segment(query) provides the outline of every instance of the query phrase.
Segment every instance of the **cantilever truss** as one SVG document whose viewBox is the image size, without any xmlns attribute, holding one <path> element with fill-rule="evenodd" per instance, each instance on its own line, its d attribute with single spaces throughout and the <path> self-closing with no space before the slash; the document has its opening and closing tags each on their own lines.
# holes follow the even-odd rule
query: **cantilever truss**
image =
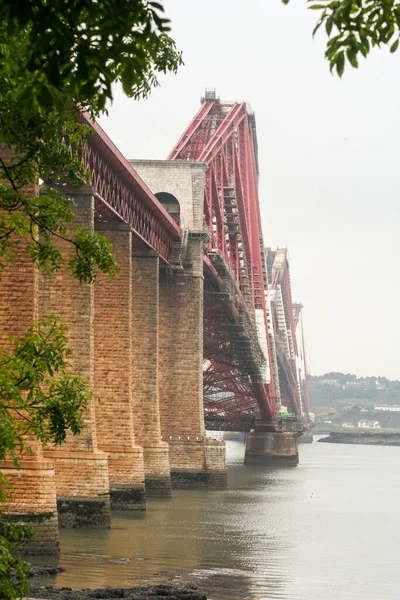
<svg viewBox="0 0 400 600">
<path fill-rule="evenodd" d="M 257 407 L 263 421 L 276 422 L 276 394 L 271 369 L 271 349 L 265 293 L 268 289 L 258 193 L 258 172 L 256 127 L 254 114 L 246 103 L 224 103 L 215 97 L 215 92 L 207 92 L 200 109 L 169 155 L 168 159 L 199 161 L 207 165 L 204 205 L 204 225 L 209 233 L 208 257 L 205 261 L 205 318 L 204 353 L 206 367 L 204 373 L 205 405 L 206 412 L 216 414 L 226 420 L 234 418 L 248 421 L 255 417 Z"/>
<path fill-rule="evenodd" d="M 302 304 L 293 304 L 292 299 L 288 253 L 287 248 L 279 248 L 275 250 L 267 248 L 265 252 L 270 292 L 271 309 L 279 374 L 280 391 L 282 404 L 286 406 L 305 422 L 309 420 L 310 407 L 307 378 L 303 330 L 301 316 Z"/>
</svg>

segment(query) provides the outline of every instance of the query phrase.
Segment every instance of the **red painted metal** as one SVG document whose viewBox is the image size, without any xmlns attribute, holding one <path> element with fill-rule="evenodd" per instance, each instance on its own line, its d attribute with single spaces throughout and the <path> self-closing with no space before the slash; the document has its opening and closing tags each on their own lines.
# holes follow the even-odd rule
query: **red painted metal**
<svg viewBox="0 0 400 600">
<path fill-rule="evenodd" d="M 203 100 L 201 108 L 169 155 L 168 159 L 200 161 L 207 165 L 204 205 L 204 225 L 209 233 L 209 253 L 218 253 L 223 256 L 230 270 L 232 281 L 236 282 L 242 301 L 252 308 L 254 315 L 256 309 L 262 312 L 265 322 L 268 358 L 268 364 L 271 365 L 271 355 L 267 325 L 265 294 L 267 283 L 263 265 L 263 255 L 264 249 L 259 204 L 258 190 L 257 142 L 254 116 L 245 103 L 222 103 L 217 98 Z M 269 384 L 263 383 L 253 374 L 252 378 L 246 377 L 246 369 L 231 357 L 230 362 L 224 364 L 231 342 L 225 331 L 216 337 L 220 315 L 216 302 L 206 298 L 214 298 L 215 292 L 206 293 L 205 322 L 205 357 L 210 359 L 211 364 L 204 377 L 205 388 L 214 389 L 218 378 L 220 389 L 234 393 L 237 407 L 258 405 L 263 420 L 275 421 L 275 390 L 272 376 Z M 222 307 L 229 315 L 229 306 L 225 300 Z M 231 315 L 230 329 L 235 327 L 235 318 Z M 207 302 L 213 304 L 207 310 Z M 231 411 L 235 403 L 229 403 Z"/>
<path fill-rule="evenodd" d="M 274 251 L 268 248 L 266 252 L 270 254 L 272 266 L 270 270 L 271 286 L 270 284 L 271 295 L 272 321 L 274 329 L 277 351 L 279 370 L 281 377 L 281 387 L 282 403 L 289 406 L 290 410 L 294 412 L 298 418 L 303 418 L 299 391 L 301 384 L 297 371 L 296 358 L 299 354 L 296 332 L 296 328 L 300 314 L 297 309 L 293 307 L 291 288 L 289 262 L 287 249 L 278 249 Z M 285 324 L 283 330 L 279 322 L 278 313 L 280 307 L 277 295 L 279 291 L 282 299 Z"/>
<path fill-rule="evenodd" d="M 145 184 L 98 124 L 91 121 L 87 114 L 83 114 L 84 122 L 92 128 L 94 133 L 88 137 L 85 154 L 86 165 L 90 172 L 92 179 L 91 184 L 97 195 L 97 219 L 106 220 L 111 215 L 131 225 L 133 234 L 135 247 L 151 249 L 159 252 L 161 259 L 168 263 L 170 256 L 173 242 L 179 240 L 181 229 Z"/>
</svg>

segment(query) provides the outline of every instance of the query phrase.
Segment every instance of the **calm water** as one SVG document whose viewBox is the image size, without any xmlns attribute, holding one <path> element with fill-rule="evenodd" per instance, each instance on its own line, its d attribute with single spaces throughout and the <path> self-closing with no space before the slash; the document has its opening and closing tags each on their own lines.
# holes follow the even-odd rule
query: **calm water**
<svg viewBox="0 0 400 600">
<path fill-rule="evenodd" d="M 299 468 L 273 471 L 243 466 L 244 445 L 230 440 L 227 444 L 229 460 L 229 490 L 221 492 L 175 491 L 172 501 L 149 501 L 147 513 L 140 515 L 114 513 L 110 531 L 62 530 L 60 565 L 66 568 L 66 572 L 45 583 L 73 587 L 129 586 L 161 580 L 197 582 L 204 586 L 213 600 L 260 599 L 333 600 L 397 600 L 400 596 L 400 447 L 381 447 L 325 444 L 301 445 Z"/>
</svg>

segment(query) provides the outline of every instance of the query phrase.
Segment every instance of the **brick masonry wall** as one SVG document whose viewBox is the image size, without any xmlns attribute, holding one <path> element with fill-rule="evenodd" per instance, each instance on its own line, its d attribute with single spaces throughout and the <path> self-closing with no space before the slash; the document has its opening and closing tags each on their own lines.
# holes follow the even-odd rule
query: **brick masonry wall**
<svg viewBox="0 0 400 600">
<path fill-rule="evenodd" d="M 94 376 L 95 390 L 99 397 L 95 404 L 97 434 L 100 442 L 98 447 L 108 453 L 109 461 L 109 474 L 111 491 L 117 486 L 141 486 L 144 493 L 144 469 L 142 448 L 135 445 L 134 410 L 132 382 L 132 237 L 129 228 L 121 223 L 96 224 L 96 231 L 106 236 L 111 243 L 113 253 L 120 267 L 120 271 L 114 280 L 99 273 L 95 284 L 94 321 L 95 343 Z"/>
<path fill-rule="evenodd" d="M 146 488 L 150 495 L 169 496 L 171 487 L 170 480 L 169 450 L 167 444 L 162 441 L 161 434 L 159 403 L 159 260 L 157 253 L 142 251 L 133 251 L 133 292 L 132 296 L 133 346 L 132 360 L 133 378 L 133 396 L 135 420 L 135 431 L 137 442 L 143 447 Z"/>
<path fill-rule="evenodd" d="M 2 505 L 1 510 L 8 520 L 30 526 L 36 531 L 36 539 L 25 546 L 25 553 L 48 552 L 58 552 L 58 524 L 54 467 L 54 462 L 44 460 L 42 446 L 30 435 L 25 441 L 31 450 L 31 454 L 21 453 L 20 469 L 16 469 L 12 461 L 4 461 L 0 463 L 0 468 L 11 485 L 8 502 Z M 27 240 L 15 239 L 15 256 L 7 265 L 1 276 L 0 287 L 0 344 L 3 349 L 12 349 L 6 337 L 10 335 L 21 337 L 26 333 L 33 320 L 38 317 L 38 269 L 33 265 L 25 251 Z M 8 165 L 13 158 L 13 152 L 0 143 L 0 157 Z M 29 197 L 37 196 L 37 185 L 22 190 Z"/>
<path fill-rule="evenodd" d="M 226 470 L 226 448 L 224 442 L 211 440 L 207 440 L 205 447 L 205 458 L 206 468 L 212 470 Z"/>
<path fill-rule="evenodd" d="M 30 527 L 36 532 L 34 539 L 24 546 L 24 550 L 26 554 L 57 553 L 59 549 L 58 534 L 58 520 L 56 504 L 56 496 L 54 476 L 54 462 L 37 461 L 21 461 L 21 468 L 17 470 L 11 461 L 0 463 L 2 469 L 12 487 L 12 502 L 2 505 L 2 512 L 7 520 Z"/>
<path fill-rule="evenodd" d="M 41 317 L 56 314 L 68 325 L 68 339 L 72 354 L 69 358 L 72 372 L 84 378 L 90 387 L 93 387 L 93 306 L 94 300 L 93 285 L 81 283 L 68 271 L 64 268 L 51 276 L 41 274 L 39 285 L 39 308 Z M 96 449 L 96 432 L 94 422 L 94 406 L 91 402 L 84 416 L 84 425 L 82 433 L 78 436 L 68 436 L 68 449 L 92 451 Z M 89 189 L 87 193 L 77 194 L 72 192 L 67 195 L 74 198 L 76 204 L 74 208 L 75 218 L 71 228 L 81 226 L 93 231 L 94 217 L 94 197 Z M 57 240 L 56 244 L 66 260 L 74 251 L 73 246 L 68 241 Z"/>
<path fill-rule="evenodd" d="M 58 314 L 68 326 L 68 338 L 72 353 L 69 360 L 72 372 L 84 378 L 89 386 L 93 389 L 94 343 L 94 285 L 81 283 L 64 268 L 52 276 L 41 275 L 39 285 L 39 307 L 41 316 L 52 314 Z M 82 433 L 76 436 L 68 435 L 66 444 L 59 448 L 47 448 L 44 454 L 48 457 L 53 456 L 56 462 L 56 481 L 58 502 L 64 498 L 83 498 L 100 500 L 104 507 L 102 521 L 107 511 L 107 499 L 109 491 L 107 456 L 98 452 L 95 419 L 94 399 L 84 413 Z M 77 188 L 73 186 L 64 190 L 75 202 L 74 212 L 75 217 L 71 228 L 81 226 L 93 232 L 94 224 L 94 197 L 91 189 L 85 187 Z M 58 239 L 57 245 L 66 259 L 74 250 L 69 242 Z M 65 516 L 63 524 L 85 525 L 84 521 L 77 523 Z M 70 504 L 71 511 L 76 510 L 76 505 Z"/>
<path fill-rule="evenodd" d="M 159 313 L 158 302 L 159 288 L 158 284 L 159 260 L 157 253 L 135 251 L 133 257 L 133 282 L 132 305 L 133 337 L 133 348 L 132 361 L 134 393 L 133 397 L 135 417 L 135 427 L 138 443 L 147 442 L 161 442 L 158 388 L 159 381 L 158 370 L 158 329 Z"/>
<path fill-rule="evenodd" d="M 204 436 L 204 421 L 202 392 L 203 324 L 203 278 L 198 276 L 188 276 L 170 275 L 166 272 L 160 271 L 160 387 L 160 410 L 162 433 L 166 442 L 175 441 L 179 438 L 193 441 Z M 171 469 L 173 464 L 171 447 Z"/>
</svg>

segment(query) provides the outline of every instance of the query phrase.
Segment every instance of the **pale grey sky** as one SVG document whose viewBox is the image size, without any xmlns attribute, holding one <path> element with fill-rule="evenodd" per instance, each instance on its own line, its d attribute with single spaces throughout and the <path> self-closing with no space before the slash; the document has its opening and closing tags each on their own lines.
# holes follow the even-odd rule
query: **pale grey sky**
<svg viewBox="0 0 400 600">
<path fill-rule="evenodd" d="M 134 102 L 118 91 L 108 118 L 103 118 L 100 123 L 127 158 L 164 158 L 196 112 L 205 87 L 215 87 L 222 100 L 250 101 L 256 114 L 260 165 L 260 195 L 265 243 L 273 247 L 288 246 L 290 254 L 293 298 L 303 303 L 307 353 L 312 375 L 332 370 L 400 378 L 399 346 L 400 330 L 399 308 L 400 284 L 398 275 L 400 224 L 398 207 L 400 146 L 399 79 L 400 54 L 391 56 L 387 50 L 376 50 L 357 70 L 347 69 L 342 80 L 331 75 L 324 57 L 324 37 L 311 38 L 317 12 L 306 10 L 306 0 L 294 0 L 286 7 L 278 0 L 165 0 L 166 15 L 172 20 L 172 34 L 184 54 L 185 65 L 176 76 L 171 75 L 161 78 L 162 85 L 146 101 Z"/>
</svg>

